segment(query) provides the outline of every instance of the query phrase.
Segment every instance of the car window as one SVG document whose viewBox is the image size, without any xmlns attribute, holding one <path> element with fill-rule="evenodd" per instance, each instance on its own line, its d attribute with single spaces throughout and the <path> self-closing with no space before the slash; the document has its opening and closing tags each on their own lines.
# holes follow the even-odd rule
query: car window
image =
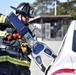
<svg viewBox="0 0 76 75">
<path fill-rule="evenodd" d="M 76 51 L 76 30 L 74 30 L 73 39 L 72 45 L 72 49 L 75 53 Z"/>
</svg>

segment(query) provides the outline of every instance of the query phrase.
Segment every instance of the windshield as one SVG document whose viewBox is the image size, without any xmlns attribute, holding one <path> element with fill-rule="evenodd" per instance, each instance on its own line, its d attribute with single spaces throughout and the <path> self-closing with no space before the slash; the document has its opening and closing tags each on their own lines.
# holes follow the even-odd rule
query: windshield
<svg viewBox="0 0 76 75">
<path fill-rule="evenodd" d="M 63 48 L 65 43 L 66 38 L 66 34 L 65 36 L 60 47 L 58 54 L 59 55 Z"/>
</svg>

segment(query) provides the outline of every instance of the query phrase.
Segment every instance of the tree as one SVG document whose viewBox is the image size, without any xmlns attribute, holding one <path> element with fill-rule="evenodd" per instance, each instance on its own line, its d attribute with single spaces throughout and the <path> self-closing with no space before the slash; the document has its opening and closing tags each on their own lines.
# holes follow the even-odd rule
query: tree
<svg viewBox="0 0 76 75">
<path fill-rule="evenodd" d="M 60 15 L 71 15 L 72 17 L 72 19 L 76 19 L 76 0 L 67 0 L 67 2 L 61 3 L 63 2 L 59 2 L 57 8 L 57 14 Z"/>
<path fill-rule="evenodd" d="M 51 8 L 49 7 L 52 7 L 53 3 L 55 0 L 35 0 L 37 1 L 33 3 L 35 6 L 35 11 L 36 9 L 35 14 L 36 15 L 42 14 L 40 15 L 45 14 L 46 14 L 50 12 Z"/>
<path fill-rule="evenodd" d="M 37 0 L 32 4 L 34 4 L 36 9 L 35 14 L 36 15 L 44 15 L 42 14 L 54 15 L 55 8 L 54 1 L 58 2 L 57 3 L 57 15 L 71 15 L 72 17 L 72 19 L 76 19 L 76 0 L 68 0 L 65 2 L 61 2 L 58 0 Z"/>
</svg>

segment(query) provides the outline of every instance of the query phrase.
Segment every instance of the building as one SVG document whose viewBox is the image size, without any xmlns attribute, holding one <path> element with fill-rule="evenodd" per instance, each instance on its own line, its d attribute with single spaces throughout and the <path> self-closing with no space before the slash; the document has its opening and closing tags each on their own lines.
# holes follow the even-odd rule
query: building
<svg viewBox="0 0 76 75">
<path fill-rule="evenodd" d="M 31 24 L 35 24 L 36 23 L 41 24 L 41 29 L 39 29 L 41 36 L 40 36 L 42 39 L 47 38 L 45 39 L 57 38 L 58 37 L 62 39 L 64 36 L 66 32 L 68 27 L 68 23 L 71 17 L 70 15 L 58 15 L 54 16 L 50 15 L 38 15 L 40 16 L 36 16 L 36 17 L 29 20 L 30 25 Z"/>
</svg>

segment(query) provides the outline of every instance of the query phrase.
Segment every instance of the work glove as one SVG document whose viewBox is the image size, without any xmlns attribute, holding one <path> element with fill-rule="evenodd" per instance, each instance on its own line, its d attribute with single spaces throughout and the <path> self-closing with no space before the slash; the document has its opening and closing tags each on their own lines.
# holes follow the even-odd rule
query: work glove
<svg viewBox="0 0 76 75">
<path fill-rule="evenodd" d="M 27 43 L 21 43 L 20 45 L 22 52 L 28 55 L 32 52 L 31 49 Z"/>
</svg>

